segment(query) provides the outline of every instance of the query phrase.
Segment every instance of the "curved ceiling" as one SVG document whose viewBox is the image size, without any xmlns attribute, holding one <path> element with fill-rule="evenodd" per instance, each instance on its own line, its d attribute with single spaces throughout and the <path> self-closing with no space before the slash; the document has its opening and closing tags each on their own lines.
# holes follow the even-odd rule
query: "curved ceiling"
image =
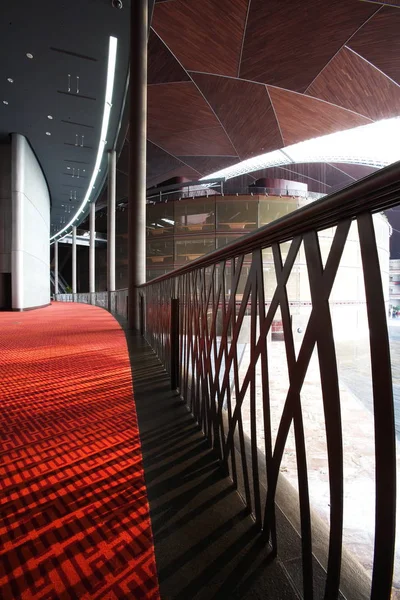
<svg viewBox="0 0 400 600">
<path fill-rule="evenodd" d="M 246 159 L 309 139 L 400 115 L 400 8 L 398 2 L 372 2 L 361 0 L 296 0 L 286 3 L 276 0 L 156 0 L 149 42 L 148 109 L 148 187 L 176 176 L 197 179 Z"/>
<path fill-rule="evenodd" d="M 52 201 L 51 222 L 51 234 L 55 233 L 70 221 L 85 196 L 93 172 L 100 140 L 106 90 L 108 51 L 110 36 L 116 37 L 118 41 L 113 103 L 105 150 L 113 146 L 120 119 L 128 69 L 129 43 L 129 3 L 124 0 L 124 10 L 116 10 L 111 5 L 111 0 L 42 0 L 38 3 L 27 0 L 16 2 L 2 2 L 0 36 L 3 50 L 0 56 L 0 140 L 8 139 L 9 133 L 18 132 L 27 137 L 41 165 L 47 180 Z M 95 186 L 101 188 L 101 172 Z M 106 155 L 100 168 L 104 171 Z M 91 198 L 96 197 L 96 188 Z"/>
</svg>

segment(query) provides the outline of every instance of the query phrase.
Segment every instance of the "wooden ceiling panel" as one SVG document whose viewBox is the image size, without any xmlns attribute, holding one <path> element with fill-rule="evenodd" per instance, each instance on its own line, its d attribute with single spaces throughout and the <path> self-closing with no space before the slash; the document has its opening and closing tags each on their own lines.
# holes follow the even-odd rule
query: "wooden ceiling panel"
<svg viewBox="0 0 400 600">
<path fill-rule="evenodd" d="M 289 145 L 312 138 L 359 126 L 369 124 L 371 120 L 355 113 L 314 98 L 293 92 L 268 86 L 270 97 L 276 113 L 285 145 Z"/>
<path fill-rule="evenodd" d="M 376 120 L 392 117 L 400 114 L 400 87 L 372 65 L 350 49 L 344 48 L 332 60 L 307 90 L 307 94 L 320 98 Z"/>
<path fill-rule="evenodd" d="M 151 142 L 147 140 L 147 169 L 146 174 L 147 184 L 155 178 L 165 173 L 177 168 L 184 167 L 184 165 L 175 157 L 166 152 Z"/>
<path fill-rule="evenodd" d="M 239 155 L 243 159 L 270 151 L 282 147 L 283 143 L 273 109 L 265 86 L 235 79 L 192 73 L 193 79 L 209 102 L 222 124 Z"/>
<path fill-rule="evenodd" d="M 375 4 L 353 0 L 294 0 L 287 2 L 279 0 L 252 0 L 250 8 L 239 76 L 249 80 L 258 81 L 300 92 L 304 91 L 327 63 L 367 19 L 371 17 L 380 7 Z"/>
<path fill-rule="evenodd" d="M 205 128 L 210 128 L 220 125 L 213 112 L 196 87 L 192 82 L 182 82 L 180 83 L 171 83 L 158 86 L 148 86 L 148 126 L 149 138 L 152 140 L 155 136 Z"/>
<path fill-rule="evenodd" d="M 160 2 L 155 5 L 152 23 L 153 27 L 181 63 L 185 69 L 233 76 L 237 76 L 248 5 L 248 0 L 177 0 L 166 2 Z"/>
<path fill-rule="evenodd" d="M 376 167 L 365 165 L 352 164 L 340 163 L 332 163 L 332 166 L 340 170 L 345 173 L 349 176 L 355 181 L 365 177 L 370 174 L 376 171 Z"/>
<path fill-rule="evenodd" d="M 175 82 L 188 81 L 190 79 L 187 73 L 153 30 L 150 30 L 148 45 L 148 84 L 155 84 Z"/>
<path fill-rule="evenodd" d="M 387 7 L 385 6 L 363 27 L 357 32 L 348 45 L 351 48 L 365 58 L 398 83 L 400 83 L 400 12 L 397 8 Z"/>
<path fill-rule="evenodd" d="M 172 133 L 165 132 L 163 133 L 158 132 L 151 139 L 167 151 L 175 155 L 199 156 L 218 155 L 226 156 L 227 155 L 235 155 L 235 151 L 227 136 L 221 125 L 215 127 Z"/>
<path fill-rule="evenodd" d="M 239 161 L 239 157 L 235 156 L 179 156 L 178 158 L 195 169 L 203 176 L 204 176 L 233 165 Z"/>
</svg>

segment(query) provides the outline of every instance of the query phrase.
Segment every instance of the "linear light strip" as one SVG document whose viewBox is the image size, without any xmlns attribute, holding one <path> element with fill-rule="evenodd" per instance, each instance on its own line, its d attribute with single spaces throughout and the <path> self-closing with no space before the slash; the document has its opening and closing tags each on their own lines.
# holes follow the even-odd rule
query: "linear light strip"
<svg viewBox="0 0 400 600">
<path fill-rule="evenodd" d="M 112 101 L 114 85 L 117 53 L 117 46 L 118 42 L 117 38 L 110 36 L 109 41 L 109 46 L 106 89 L 103 117 L 99 143 L 96 160 L 92 175 L 84 198 L 73 219 L 60 231 L 50 238 L 50 242 L 60 238 L 75 222 L 79 220 L 81 214 L 84 212 L 87 205 L 88 204 L 98 176 L 101 162 L 103 157 L 104 148 L 106 143 L 112 105 Z"/>
</svg>

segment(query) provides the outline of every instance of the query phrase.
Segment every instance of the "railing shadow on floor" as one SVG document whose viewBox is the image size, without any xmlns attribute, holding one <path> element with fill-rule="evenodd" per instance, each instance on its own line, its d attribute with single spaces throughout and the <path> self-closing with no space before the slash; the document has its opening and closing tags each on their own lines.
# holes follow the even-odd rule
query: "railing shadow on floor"
<svg viewBox="0 0 400 600">
<path fill-rule="evenodd" d="M 215 456 L 224 466 L 254 520 L 254 529 L 262 534 L 255 537 L 286 570 L 294 563 L 297 571 L 289 574 L 300 596 L 308 600 L 341 597 L 386 600 L 391 597 L 395 541 L 396 497 L 396 452 L 391 368 L 387 322 L 386 292 L 382 282 L 382 248 L 389 236 L 389 227 L 379 212 L 400 203 L 400 165 L 396 163 L 337 193 L 319 200 L 179 269 L 146 284 L 139 290 L 145 304 L 145 337 L 170 375 L 176 378 L 180 398 L 193 415 Z M 344 487 L 344 394 L 339 378 L 338 350 L 344 330 L 363 320 L 368 336 L 372 386 L 374 438 L 370 440 L 375 458 L 375 524 L 373 558 L 370 576 L 343 546 Z M 304 407 L 304 382 L 315 367 L 318 373 L 320 400 L 329 492 L 328 524 L 320 523 L 311 502 L 310 457 L 312 452 Z M 362 299 L 336 303 L 336 287 L 351 287 L 351 277 L 341 277 L 348 266 L 349 248 L 356 248 L 358 277 L 362 282 Z M 286 482 L 280 467 L 293 430 L 297 490 Z M 277 418 L 274 399 L 277 392 L 274 386 L 280 363 L 285 363 L 286 388 Z M 238 365 L 238 348 L 243 343 L 249 348 L 242 368 Z M 290 560 L 284 554 L 288 538 L 298 549 Z M 126 307 L 126 289 L 115 299 L 115 306 Z M 290 514 L 291 534 L 285 533 L 285 514 Z M 195 446 L 181 449 L 196 458 Z M 172 477 L 172 483 L 179 486 L 180 477 Z M 298 541 L 294 540 L 293 531 L 298 532 Z"/>
</svg>

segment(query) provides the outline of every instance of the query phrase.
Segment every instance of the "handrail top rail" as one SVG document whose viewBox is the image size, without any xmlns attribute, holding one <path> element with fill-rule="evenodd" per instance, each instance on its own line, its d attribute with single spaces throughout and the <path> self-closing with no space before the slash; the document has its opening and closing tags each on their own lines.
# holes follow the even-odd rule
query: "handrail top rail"
<svg viewBox="0 0 400 600">
<path fill-rule="evenodd" d="M 177 269 L 143 284 L 137 287 L 143 288 L 184 274 L 197 269 L 207 267 L 219 262 L 252 252 L 257 249 L 268 247 L 275 243 L 282 243 L 290 240 L 311 230 L 318 231 L 336 226 L 343 219 L 353 219 L 365 212 L 379 212 L 396 205 L 400 203 L 400 160 L 352 184 L 344 189 L 326 196 L 309 204 L 262 227 L 219 249 L 213 251 Z"/>
</svg>

